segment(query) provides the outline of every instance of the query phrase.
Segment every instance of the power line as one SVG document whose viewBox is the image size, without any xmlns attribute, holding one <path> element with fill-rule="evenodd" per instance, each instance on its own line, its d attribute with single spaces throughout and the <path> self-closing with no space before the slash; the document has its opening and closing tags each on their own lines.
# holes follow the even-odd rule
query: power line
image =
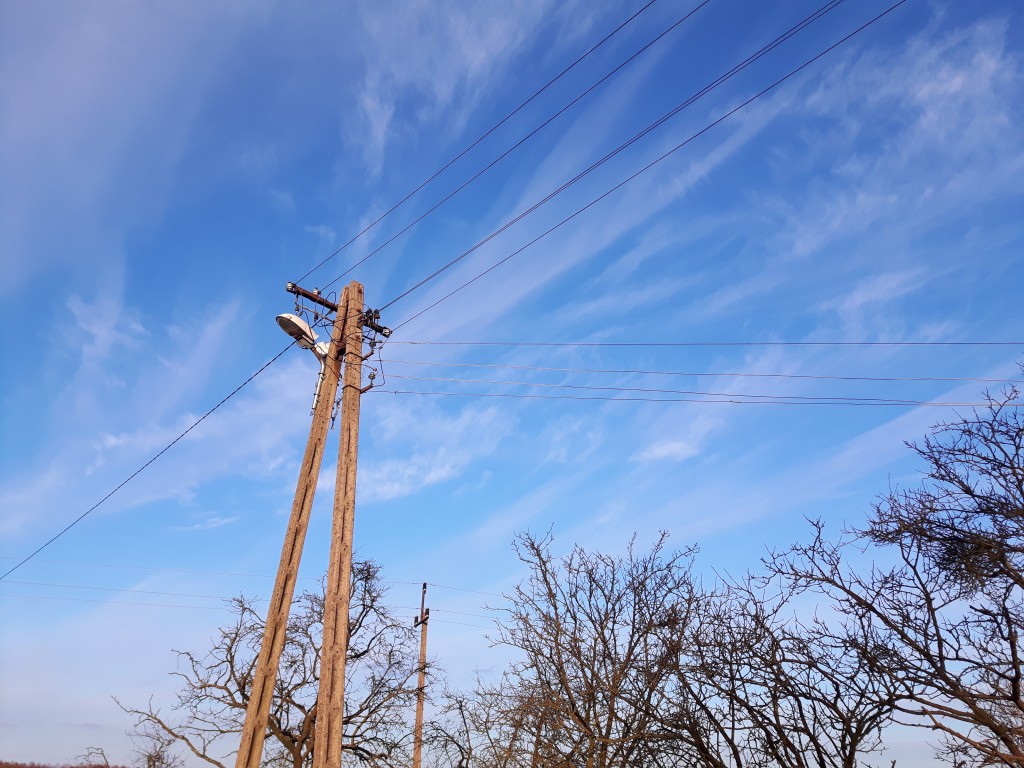
<svg viewBox="0 0 1024 768">
<path fill-rule="evenodd" d="M 195 575 L 208 575 L 229 576 L 249 578 L 273 578 L 267 574 L 256 574 L 207 570 L 173 568 L 153 566 L 75 561 L 39 558 L 35 558 L 36 562 L 98 568 L 121 569 Z M 455 586 L 428 582 L 429 586 L 437 588 L 503 598 L 503 594 Z M 419 587 L 423 582 L 418 581 L 382 580 L 387 586 L 408 585 Z M 299 577 L 303 580 L 314 580 L 319 581 L 319 577 Z M 0 556 L 0 560 L 12 560 L 17 558 L 10 556 Z M 16 582 L 8 580 L 8 583 L 30 583 L 28 582 Z M 69 586 L 67 585 L 52 585 L 56 586 Z M 225 597 L 221 599 L 232 599 Z"/>
<path fill-rule="evenodd" d="M 91 507 L 74 519 L 70 523 L 11 568 L 0 576 L 1 582 L 65 534 L 146 469 L 188 434 L 281 357 L 296 342 L 292 342 L 272 358 L 194 422 L 157 453 L 109 492 Z"/>
<path fill-rule="evenodd" d="M 29 599 L 42 599 L 75 602 L 153 607 L 186 608 L 194 608 L 210 610 L 223 610 L 223 606 L 184 605 L 130 601 L 106 600 L 55 595 L 33 594 L 24 594 L 0 592 L 0 597 L 9 597 Z M 233 601 L 234 597 L 129 589 L 125 589 L 19 581 L 9 581 L 8 584 L 38 586 L 136 594 L 214 599 L 224 602 Z M 432 607 L 432 612 L 449 614 L 474 618 L 489 619 L 494 618 L 488 615 L 435 607 Z M 405 610 L 416 610 L 410 606 L 383 606 L 379 607 L 396 614 Z M 249 599 L 249 603 L 267 602 L 267 599 Z M 461 622 L 443 620 L 447 623 L 459 624 Z"/>
<path fill-rule="evenodd" d="M 155 603 L 126 601 L 104 600 L 46 595 L 30 595 L 0 592 L 0 597 L 19 598 L 34 600 L 44 599 L 71 602 L 82 602 L 98 604 L 169 608 L 208 610 L 225 610 L 220 606 L 212 606 L 190 605 Z"/>
<path fill-rule="evenodd" d="M 679 19 L 634 53 L 521 138 L 475 174 L 393 235 L 368 253 L 323 287 L 328 288 L 336 283 L 400 237 L 404 235 L 492 168 L 568 110 L 638 57 L 648 49 L 706 5 L 711 0 L 704 0 L 699 5 Z M 833 0 L 834 4 L 844 0 Z"/>
<path fill-rule="evenodd" d="M 479 625 L 462 622 L 453 621 L 444 619 L 436 619 L 435 621 L 446 624 L 462 626 L 475 628 L 480 629 L 485 629 L 490 630 L 495 628 L 492 626 Z"/>
<path fill-rule="evenodd" d="M 447 270 L 578 182 L 691 105 L 836 7 L 843 0 L 831 0 L 809 16 L 668 112 L 555 190 L 520 213 L 483 239 L 381 307 L 386 309 L 425 285 Z M 896 4 L 771 85 L 730 111 L 586 205 L 516 251 L 509 255 L 425 309 L 396 326 L 396 330 L 474 282 L 535 243 L 650 169 L 687 144 L 794 75 L 906 1 L 900 0 Z"/>
<path fill-rule="evenodd" d="M 734 398 L 683 398 L 667 397 L 663 398 L 628 396 L 618 397 L 499 393 L 423 391 L 407 390 L 374 389 L 369 391 L 384 394 L 453 397 L 473 397 L 488 398 L 566 400 L 624 402 L 698 403 L 703 404 L 762 405 L 878 407 L 987 407 L 991 403 L 983 402 L 947 402 L 908 400 L 902 401 L 867 402 L 837 398 L 824 397 L 819 400 L 803 400 L 787 399 L 767 400 L 735 399 L 743 396 L 739 395 Z M 1006 407 L 1020 408 L 1024 403 L 1011 402 Z"/>
<path fill-rule="evenodd" d="M 442 608 L 438 608 L 431 605 L 432 618 L 435 612 L 486 619 L 494 618 L 485 614 L 480 614 Z M 413 611 L 418 611 L 419 606 L 386 606 L 389 610 L 397 612 L 406 610 Z"/>
<path fill-rule="evenodd" d="M 499 593 L 495 593 L 460 587 L 442 585 L 428 582 L 429 586 L 445 589 L 460 591 L 501 598 L 506 597 Z"/>
<path fill-rule="evenodd" d="M 429 177 L 359 232 L 304 274 L 297 282 L 301 282 L 359 239 L 439 176 L 525 107 L 653 5 L 658 0 L 649 1 L 545 84 L 517 106 Z M 361 264 L 373 254 L 369 254 L 330 283 L 332 284 Z"/>
<path fill-rule="evenodd" d="M 565 373 L 651 375 L 689 377 L 798 379 L 840 381 L 887 382 L 938 382 L 955 383 L 960 382 L 1009 384 L 1024 383 L 1022 379 L 1008 379 L 965 377 L 906 377 L 850 376 L 807 374 L 757 373 L 743 372 L 695 372 L 635 369 L 596 369 L 519 365 L 515 364 L 417 361 L 390 359 L 383 359 L 383 363 L 438 367 L 458 367 L 521 370 Z"/>
<path fill-rule="evenodd" d="M 9 580 L 8 584 L 23 586 L 31 586 L 64 589 L 72 589 L 133 594 L 210 599 L 229 602 L 237 598 L 230 596 L 150 590 L 131 588 L 105 587 L 88 585 Z M 442 608 L 432 608 L 433 611 L 471 617 L 489 619 L 489 615 Z M 397 612 L 407 610 L 417 610 L 412 606 L 380 606 L 390 611 Z M 268 602 L 268 599 L 252 598 L 247 598 L 247 602 L 256 603 Z M 39 597 L 50 597 L 44 594 Z"/>
<path fill-rule="evenodd" d="M 53 600 L 65 602 L 75 602 L 110 605 L 141 607 L 173 608 L 177 609 L 208 610 L 223 611 L 226 607 L 220 606 L 212 606 L 173 604 L 132 601 L 101 600 L 97 599 L 68 597 L 48 595 L 34 595 L 0 592 L 0 598 L 9 598 L 35 600 Z M 445 619 L 437 618 L 432 620 L 440 623 L 484 629 L 493 629 L 493 626 L 478 625 Z M 479 616 L 483 618 L 490 618 L 485 616 Z M 442 609 L 435 610 L 444 612 Z"/>
<path fill-rule="evenodd" d="M 13 584 L 27 586 L 36 586 L 67 589 L 76 589 L 94 591 L 115 592 L 152 595 L 212 599 L 227 601 L 235 598 L 216 595 L 159 591 L 130 588 L 104 587 L 84 585 L 26 581 L 8 580 L 7 584 Z M 267 602 L 264 600 L 253 600 L 253 602 Z"/>
<path fill-rule="evenodd" d="M 37 562 L 88 567 L 135 570 L 202 575 L 230 576 L 248 578 L 273 578 L 266 574 L 258 574 L 204 570 L 171 568 L 122 564 L 116 564 L 63 560 L 35 558 Z M 12 560 L 17 558 L 9 556 L 0 556 L 4 560 Z M 315 580 L 320 577 L 299 577 L 308 580 Z"/>
<path fill-rule="evenodd" d="M 569 342 L 503 341 L 412 341 L 388 340 L 390 345 L 433 346 L 487 346 L 510 347 L 702 347 L 833 347 L 968 347 L 972 346 L 991 347 L 1024 346 L 1024 341 L 708 341 L 662 342 L 637 341 L 621 342 L 587 342 L 573 341 Z"/>
<path fill-rule="evenodd" d="M 795 401 L 809 401 L 834 400 L 846 402 L 861 402 L 868 403 L 913 405 L 922 404 L 920 400 L 850 396 L 821 396 L 775 395 L 685 390 L 658 388 L 604 386 L 497 380 L 432 377 L 420 377 L 392 374 L 391 378 L 408 380 L 470 384 L 479 384 L 596 391 L 621 392 L 637 392 L 651 394 L 678 394 L 696 396 L 728 398 L 741 398 L 772 401 L 778 400 Z"/>
</svg>

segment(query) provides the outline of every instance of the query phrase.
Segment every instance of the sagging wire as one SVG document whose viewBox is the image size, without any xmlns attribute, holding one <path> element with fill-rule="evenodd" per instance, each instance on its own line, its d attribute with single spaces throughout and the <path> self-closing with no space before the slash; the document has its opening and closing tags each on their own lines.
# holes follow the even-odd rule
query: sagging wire
<svg viewBox="0 0 1024 768">
<path fill-rule="evenodd" d="M 358 316 L 362 332 L 362 342 L 369 346 L 369 351 L 361 356 L 360 361 L 362 368 L 368 370 L 368 384 L 360 389 L 361 394 L 387 383 L 383 373 L 383 362 L 380 353 L 391 334 L 391 330 L 380 323 L 380 310 L 367 309 Z M 331 415 L 331 428 L 333 428 L 341 405 L 342 395 L 338 394 L 333 404 Z M 372 359 L 376 354 L 378 363 L 367 365 L 367 361 Z M 376 382 L 379 374 L 382 382 Z"/>
<path fill-rule="evenodd" d="M 364 329 L 368 329 L 369 333 L 364 331 L 363 342 L 369 345 L 369 352 L 362 357 L 364 368 L 368 370 L 368 385 L 362 388 L 363 393 L 386 383 L 381 352 L 391 334 L 391 330 L 380 323 L 380 309 L 366 309 L 361 318 Z M 377 359 L 376 364 L 366 365 L 366 361 L 371 360 L 376 353 Z M 382 379 L 380 383 L 375 383 L 379 373 Z"/>
<path fill-rule="evenodd" d="M 304 317 L 308 316 L 311 318 L 310 327 L 313 329 L 319 328 L 327 330 L 332 324 L 330 313 L 319 309 L 317 305 L 307 306 L 304 297 L 295 293 L 295 314 L 300 317 Z M 338 297 L 337 292 L 331 291 L 324 297 L 336 305 L 338 301 Z M 312 292 L 318 295 L 321 295 L 320 289 L 314 288 Z"/>
</svg>

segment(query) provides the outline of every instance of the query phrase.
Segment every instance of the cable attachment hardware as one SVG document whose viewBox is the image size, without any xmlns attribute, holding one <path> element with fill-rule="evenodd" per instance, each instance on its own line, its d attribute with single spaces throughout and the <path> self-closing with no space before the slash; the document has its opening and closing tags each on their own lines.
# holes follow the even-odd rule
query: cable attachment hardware
<svg viewBox="0 0 1024 768">
<path fill-rule="evenodd" d="M 360 390 L 360 394 L 364 394 L 375 387 L 374 381 L 377 377 L 377 373 L 376 369 L 371 368 L 368 377 L 368 384 Z"/>
<path fill-rule="evenodd" d="M 361 314 L 361 321 L 363 325 L 385 338 L 389 338 L 392 332 L 391 329 L 380 324 L 380 310 L 368 309 Z"/>
<path fill-rule="evenodd" d="M 337 303 L 325 298 L 321 294 L 320 289 L 316 289 L 312 291 L 302 288 L 290 282 L 286 284 L 286 291 L 293 294 L 297 297 L 306 299 L 315 304 L 325 308 L 330 312 L 335 313 L 339 310 Z"/>
</svg>

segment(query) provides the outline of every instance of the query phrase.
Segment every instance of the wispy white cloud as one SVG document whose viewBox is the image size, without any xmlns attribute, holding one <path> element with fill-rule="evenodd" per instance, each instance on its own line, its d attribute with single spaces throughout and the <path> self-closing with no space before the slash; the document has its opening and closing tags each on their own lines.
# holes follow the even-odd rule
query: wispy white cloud
<svg viewBox="0 0 1024 768">
<path fill-rule="evenodd" d="M 556 419 L 545 427 L 537 442 L 544 447 L 545 460 L 550 462 L 579 464 L 587 461 L 606 441 L 606 430 L 598 419 L 566 415 Z"/>
<path fill-rule="evenodd" d="M 633 460 L 642 462 L 660 460 L 666 460 L 681 461 L 692 457 L 698 453 L 698 447 L 686 440 L 663 440 L 649 445 L 633 456 Z"/>
<path fill-rule="evenodd" d="M 58 448 L 16 476 L 5 477 L 0 487 L 0 505 L 6 511 L 1 523 L 8 536 L 52 528 L 54 519 L 66 520 L 84 511 L 200 418 L 200 412 L 181 412 L 182 407 L 204 397 L 202 383 L 218 363 L 218 352 L 235 311 L 229 302 L 194 344 L 166 350 L 160 367 L 135 369 L 128 397 L 119 397 L 122 407 L 113 419 L 107 408 L 83 408 L 80 419 L 62 419 L 55 427 L 53 442 Z M 312 390 L 294 386 L 294 381 L 314 381 L 308 363 L 293 356 L 267 371 L 98 510 L 97 515 L 106 515 L 147 503 L 169 499 L 190 505 L 197 488 L 226 477 L 284 477 L 283 489 L 291 483 L 289 468 L 299 460 L 284 461 L 288 446 L 309 427 L 294 414 L 307 413 Z M 110 398 L 107 382 L 82 380 L 82 403 Z M 70 512 L 66 501 L 70 487 L 81 502 Z M 188 371 L 188 375 L 168 375 L 166 371 Z M 124 428 L 112 430 L 114 420 Z"/>
<path fill-rule="evenodd" d="M 802 149 L 808 154 L 803 161 L 794 157 L 796 169 L 827 152 L 833 157 L 834 178 L 817 178 L 812 195 L 791 208 L 786 233 L 791 254 L 804 258 L 867 228 L 884 227 L 888 236 L 920 228 L 921 223 L 964 216 L 962 201 L 992 199 L 1015 187 L 1024 161 L 1024 140 L 1010 127 L 1020 123 L 1021 105 L 1013 95 L 1020 80 L 1022 63 L 1007 47 L 1007 22 L 989 19 L 941 34 L 929 28 L 901 49 L 853 53 L 828 73 L 806 98 L 807 112 L 833 128 L 820 133 Z"/>
<path fill-rule="evenodd" d="M 238 516 L 224 516 L 214 515 L 191 525 L 171 526 L 171 530 L 180 531 L 204 531 L 219 528 L 236 522 L 241 518 Z"/>
<path fill-rule="evenodd" d="M 704 448 L 715 431 L 722 426 L 723 418 L 706 411 L 702 413 L 687 410 L 645 421 L 635 433 L 633 443 L 637 445 L 630 458 L 634 462 L 642 463 L 659 462 L 680 462 L 685 461 L 699 454 Z"/>
<path fill-rule="evenodd" d="M 379 455 L 384 449 L 393 457 L 367 460 L 360 466 L 360 495 L 365 502 L 394 499 L 461 476 L 470 464 L 489 455 L 514 426 L 514 420 L 510 414 L 495 407 L 467 406 L 451 416 L 432 404 L 425 402 L 419 408 L 385 407 L 379 410 L 375 440 Z"/>
<path fill-rule="evenodd" d="M 534 0 L 491 7 L 456 2 L 392 1 L 357 3 L 354 15 L 360 31 L 353 39 L 367 53 L 362 83 L 355 96 L 359 122 L 345 127 L 348 140 L 361 149 L 367 168 L 378 174 L 390 144 L 411 134 L 425 124 L 451 133 L 460 129 L 482 95 L 504 71 L 521 47 L 533 38 L 534 30 L 558 9 L 547 0 Z"/>
<path fill-rule="evenodd" d="M 316 235 L 320 240 L 322 245 L 327 246 L 332 246 L 335 242 L 337 238 L 335 230 L 327 225 L 321 224 L 319 225 L 311 225 L 304 228 L 306 232 Z"/>
<path fill-rule="evenodd" d="M 0 55 L 0 99 L 5 105 L 5 118 L 0 124 L 0 145 L 7 150 L 0 154 L 0 173 L 6 181 L 0 196 L 0 239 L 5 243 L 0 259 L 6 277 L 0 289 L 6 295 L 19 291 L 33 277 L 58 264 L 86 276 L 94 263 L 121 257 L 124 230 L 158 216 L 176 164 L 221 56 L 247 21 L 262 16 L 266 3 L 227 2 L 203 11 L 183 5 L 125 7 L 106 3 L 63 6 L 60 13 L 37 12 L 26 6 L 4 8 L 5 44 Z M 105 214 L 108 205 L 121 210 L 120 222 L 112 228 Z"/>
<path fill-rule="evenodd" d="M 906 330 L 900 326 L 893 327 L 890 318 L 901 315 L 898 307 L 893 305 L 906 299 L 909 295 L 926 290 L 931 281 L 939 278 L 944 270 L 938 269 L 928 272 L 921 268 L 896 271 L 887 271 L 861 279 L 858 283 L 839 295 L 821 303 L 817 309 L 824 314 L 835 313 L 843 338 L 851 340 L 869 338 L 898 338 Z"/>
<path fill-rule="evenodd" d="M 678 202 L 719 165 L 723 164 L 773 121 L 785 102 L 780 100 L 750 111 L 734 124 L 716 148 L 701 159 L 689 162 L 682 171 L 669 162 L 635 181 L 589 211 L 564 232 L 557 232 L 484 279 L 480 285 L 502 283 L 500 292 L 473 287 L 458 297 L 460 311 L 457 319 L 445 320 L 442 313 L 432 313 L 426 323 L 416 321 L 416 327 L 431 326 L 431 337 L 442 338 L 454 323 L 482 326 L 495 322 L 526 298 L 537 294 L 553 281 L 581 264 L 594 261 L 610 247 Z M 514 248 L 504 244 L 513 238 L 508 237 L 474 254 L 426 289 L 418 301 L 425 306 L 451 291 Z M 512 242 L 522 243 L 554 222 L 552 212 L 546 212 L 527 224 L 525 232 L 518 234 Z M 656 156 L 673 144 L 673 139 L 665 139 L 647 157 Z M 549 178 L 551 163 L 539 163 L 538 177 Z M 685 232 L 689 223 L 684 219 L 677 222 L 678 231 Z M 628 175 L 620 166 L 612 184 Z M 594 192 L 592 187 L 580 194 L 585 202 Z M 644 163 L 635 159 L 630 167 L 634 170 Z M 605 215 L 610 206 L 614 206 L 615 216 Z M 511 214 L 498 215 L 497 221 L 511 218 Z M 570 197 L 562 206 L 573 206 L 574 198 Z M 578 119 L 583 125 L 588 117 L 586 113 Z M 528 186 L 539 187 L 535 179 Z M 561 160 L 552 152 L 552 160 Z"/>
</svg>

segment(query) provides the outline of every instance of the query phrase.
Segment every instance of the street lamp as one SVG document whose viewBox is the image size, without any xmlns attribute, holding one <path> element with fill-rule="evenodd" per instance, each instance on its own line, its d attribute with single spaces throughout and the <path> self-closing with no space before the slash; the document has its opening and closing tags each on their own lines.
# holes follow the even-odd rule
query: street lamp
<svg viewBox="0 0 1024 768">
<path fill-rule="evenodd" d="M 313 349 L 316 343 L 317 335 L 312 329 L 307 322 L 297 315 L 286 313 L 277 315 L 276 320 L 279 326 L 290 336 L 294 339 L 301 348 L 308 349 Z"/>
<path fill-rule="evenodd" d="M 311 350 L 317 358 L 320 364 L 320 369 L 311 410 L 315 411 L 319 398 L 321 389 L 326 373 L 326 364 L 327 354 L 330 346 L 328 342 L 317 342 L 317 335 L 306 321 L 294 314 L 284 313 L 276 316 L 276 320 L 281 329 L 294 339 L 299 347 Z"/>
</svg>

